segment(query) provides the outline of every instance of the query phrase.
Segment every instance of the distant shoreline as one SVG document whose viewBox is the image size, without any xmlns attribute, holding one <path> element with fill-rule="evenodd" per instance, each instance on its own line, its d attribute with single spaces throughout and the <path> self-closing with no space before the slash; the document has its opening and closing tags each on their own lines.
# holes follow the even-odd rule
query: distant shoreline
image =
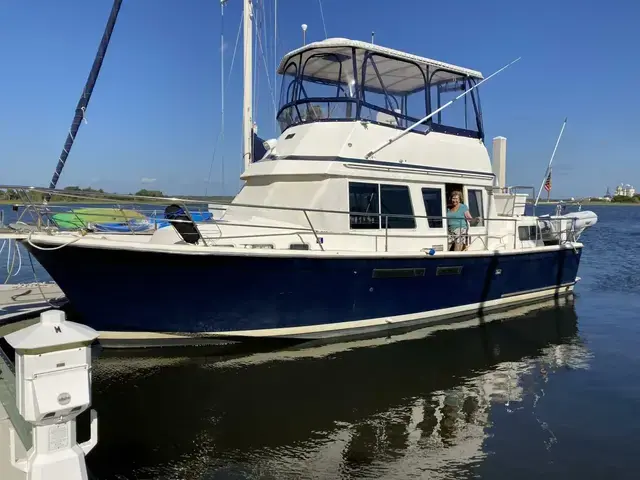
<svg viewBox="0 0 640 480">
<path fill-rule="evenodd" d="M 110 200 L 106 199 L 102 200 L 95 199 L 97 200 L 77 201 L 54 201 L 50 202 L 50 205 L 78 205 L 82 206 L 89 205 L 100 205 L 120 203 L 123 204 L 158 204 L 163 205 L 169 203 L 167 200 L 138 200 L 134 202 L 127 202 L 126 199 L 120 200 Z M 227 204 L 231 203 L 232 198 L 228 199 L 225 198 L 221 199 L 210 199 L 206 200 L 194 199 L 187 199 L 189 204 L 197 203 L 201 203 L 205 204 L 208 203 Z M 0 205 L 12 205 L 16 204 L 21 205 L 27 205 L 29 204 L 18 200 L 0 200 Z M 32 202 L 36 205 L 42 205 L 42 203 L 36 202 Z"/>
<path fill-rule="evenodd" d="M 622 202 L 585 202 L 581 205 L 587 205 L 606 206 L 640 206 L 640 203 Z"/>
<path fill-rule="evenodd" d="M 601 201 L 603 202 L 597 201 L 587 201 L 579 203 L 584 207 L 588 205 L 597 206 L 640 206 L 640 201 L 639 203 L 627 202 L 611 202 Z M 538 206 L 543 205 L 556 205 L 560 202 L 538 202 Z M 568 206 L 573 205 L 570 203 L 564 203 Z"/>
<path fill-rule="evenodd" d="M 78 202 L 62 201 L 56 201 L 49 203 L 52 205 L 60 205 L 58 204 L 70 205 L 77 204 L 77 205 L 100 204 L 105 204 L 114 203 L 114 201 L 108 201 L 103 201 Z M 0 205 L 15 205 L 13 204 L 22 205 L 30 205 L 22 201 L 12 200 L 0 200 Z M 38 205 L 42 205 L 42 202 L 33 202 L 33 204 Z"/>
</svg>

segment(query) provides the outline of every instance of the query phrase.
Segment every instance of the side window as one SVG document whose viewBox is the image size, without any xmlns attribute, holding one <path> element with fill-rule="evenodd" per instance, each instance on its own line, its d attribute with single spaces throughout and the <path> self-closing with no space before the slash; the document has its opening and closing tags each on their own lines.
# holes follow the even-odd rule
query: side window
<svg viewBox="0 0 640 480">
<path fill-rule="evenodd" d="M 484 226 L 484 215 L 482 190 L 478 189 L 468 189 L 468 204 L 469 212 L 473 218 L 480 218 L 480 221 L 471 222 L 471 226 Z"/>
<path fill-rule="evenodd" d="M 518 226 L 519 239 L 522 241 L 527 241 L 531 240 L 536 241 L 541 237 L 538 226 Z"/>
<path fill-rule="evenodd" d="M 365 183 L 349 182 L 349 199 L 350 229 L 379 229 L 379 204 L 378 185 Z M 359 214 L 369 214 L 367 215 L 357 215 Z"/>
<path fill-rule="evenodd" d="M 388 228 L 402 229 L 403 228 L 415 228 L 415 220 L 408 186 L 396 185 L 380 185 L 381 205 L 381 211 L 382 217 L 381 224 L 381 228 L 385 228 L 388 220 Z M 396 217 L 394 216 L 384 217 L 384 215 L 406 215 L 411 217 Z"/>
<path fill-rule="evenodd" d="M 442 191 L 438 188 L 422 188 L 422 195 L 427 217 L 442 217 Z M 443 220 L 440 218 L 428 218 L 429 228 L 442 228 L 443 224 Z"/>
</svg>

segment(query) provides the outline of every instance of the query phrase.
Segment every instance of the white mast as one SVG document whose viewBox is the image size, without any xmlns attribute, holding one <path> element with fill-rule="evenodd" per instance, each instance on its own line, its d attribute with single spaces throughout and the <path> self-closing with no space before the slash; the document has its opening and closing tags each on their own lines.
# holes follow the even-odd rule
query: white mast
<svg viewBox="0 0 640 480">
<path fill-rule="evenodd" d="M 273 40 L 274 68 L 273 70 L 274 74 L 274 90 L 277 94 L 277 83 L 278 75 L 277 71 L 278 67 L 277 59 L 277 0 L 274 0 L 274 36 Z M 277 112 L 278 114 L 277 107 L 274 113 L 274 131 L 277 136 Z"/>
<path fill-rule="evenodd" d="M 243 36 L 244 44 L 244 58 L 243 73 L 244 77 L 243 82 L 244 91 L 243 106 L 243 150 L 244 170 L 246 171 L 253 158 L 253 140 L 252 95 L 252 30 L 253 26 L 252 21 L 253 17 L 252 0 L 244 0 L 244 11 L 243 20 L 244 32 Z"/>
<path fill-rule="evenodd" d="M 225 74 L 224 67 L 224 8 L 227 0 L 221 0 L 221 46 L 220 44 L 221 52 L 220 51 L 221 59 L 221 117 L 220 136 L 219 140 L 224 144 L 224 119 L 225 115 L 224 110 L 225 85 L 224 78 Z M 222 152 L 221 167 L 220 194 L 224 195 L 225 183 L 224 153 Z M 211 176 L 209 175 L 209 181 Z"/>
</svg>

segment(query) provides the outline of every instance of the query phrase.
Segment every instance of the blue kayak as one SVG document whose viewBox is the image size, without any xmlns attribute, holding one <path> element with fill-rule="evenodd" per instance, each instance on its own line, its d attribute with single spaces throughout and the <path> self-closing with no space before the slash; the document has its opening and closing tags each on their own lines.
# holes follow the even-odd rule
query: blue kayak
<svg viewBox="0 0 640 480">
<path fill-rule="evenodd" d="M 153 215 L 143 219 L 132 219 L 128 222 L 113 222 L 95 223 L 91 226 L 97 231 L 107 233 L 121 233 L 132 232 L 137 233 L 167 227 L 171 223 L 163 216 L 157 215 Z M 202 222 L 211 220 L 213 216 L 211 212 L 194 212 L 190 214 L 194 222 Z"/>
</svg>

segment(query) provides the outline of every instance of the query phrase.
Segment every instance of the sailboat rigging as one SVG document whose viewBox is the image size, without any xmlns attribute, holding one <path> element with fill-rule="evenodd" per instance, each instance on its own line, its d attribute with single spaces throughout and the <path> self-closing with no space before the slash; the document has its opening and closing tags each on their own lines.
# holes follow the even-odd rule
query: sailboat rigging
<svg viewBox="0 0 640 480">
<path fill-rule="evenodd" d="M 106 25 L 105 30 L 84 89 L 76 107 L 75 114 L 61 154 L 59 158 L 48 189 L 55 189 L 72 147 L 78 132 L 80 125 L 85 118 L 86 111 L 103 63 L 117 19 L 122 4 L 122 0 L 114 0 L 114 2 Z M 46 200 L 50 199 L 49 195 Z"/>
</svg>

